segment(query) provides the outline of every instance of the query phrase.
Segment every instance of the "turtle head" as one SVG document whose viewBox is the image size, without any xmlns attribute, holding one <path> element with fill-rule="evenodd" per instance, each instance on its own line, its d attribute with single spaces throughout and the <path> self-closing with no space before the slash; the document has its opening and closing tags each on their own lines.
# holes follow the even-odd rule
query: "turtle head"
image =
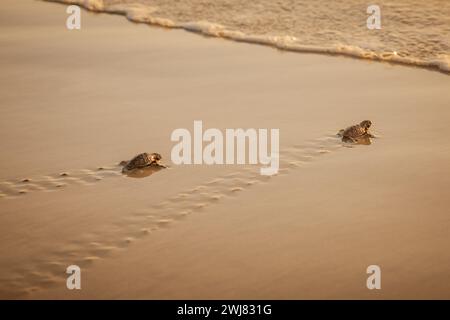
<svg viewBox="0 0 450 320">
<path fill-rule="evenodd" d="M 360 125 L 363 129 L 367 132 L 370 127 L 371 127 L 372 123 L 370 120 L 365 120 L 361 122 Z"/>
<path fill-rule="evenodd" d="M 162 158 L 162 156 L 158 153 L 152 153 L 150 156 L 151 163 L 152 162 L 159 163 L 159 162 Z"/>
</svg>

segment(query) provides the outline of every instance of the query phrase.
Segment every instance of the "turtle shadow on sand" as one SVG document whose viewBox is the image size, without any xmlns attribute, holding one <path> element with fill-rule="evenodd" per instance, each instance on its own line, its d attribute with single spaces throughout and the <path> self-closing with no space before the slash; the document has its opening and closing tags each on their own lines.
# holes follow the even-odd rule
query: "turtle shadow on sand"
<svg viewBox="0 0 450 320">
<path fill-rule="evenodd" d="M 128 171 L 123 171 L 123 174 L 131 178 L 144 178 L 148 177 L 157 172 L 165 168 L 166 167 L 158 166 L 149 166 L 142 168 L 138 168 Z"/>
<path fill-rule="evenodd" d="M 350 139 L 349 139 L 345 137 L 342 137 L 342 140 L 344 143 L 356 145 L 370 145 L 372 144 L 370 136 L 364 136 L 356 138 Z"/>
</svg>

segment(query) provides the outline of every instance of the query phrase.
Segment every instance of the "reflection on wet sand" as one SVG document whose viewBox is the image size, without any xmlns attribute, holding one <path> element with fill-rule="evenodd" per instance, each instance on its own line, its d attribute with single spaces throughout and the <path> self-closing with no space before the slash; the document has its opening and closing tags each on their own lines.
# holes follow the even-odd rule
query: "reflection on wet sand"
<svg viewBox="0 0 450 320">
<path fill-rule="evenodd" d="M 347 137 L 342 138 L 342 140 L 344 143 L 348 143 L 362 145 L 371 145 L 371 143 L 372 143 L 369 135 L 366 135 L 359 138 L 345 138 Z"/>
<path fill-rule="evenodd" d="M 167 168 L 163 166 L 147 166 L 147 167 L 135 169 L 130 171 L 126 171 L 122 173 L 125 175 L 131 178 L 144 178 L 149 176 L 156 172 L 160 171 L 162 169 Z"/>
</svg>

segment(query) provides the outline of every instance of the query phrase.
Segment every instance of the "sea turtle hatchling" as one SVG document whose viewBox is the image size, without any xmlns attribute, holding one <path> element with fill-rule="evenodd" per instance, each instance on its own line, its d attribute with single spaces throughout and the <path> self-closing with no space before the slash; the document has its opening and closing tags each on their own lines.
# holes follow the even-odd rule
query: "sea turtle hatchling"
<svg viewBox="0 0 450 320">
<path fill-rule="evenodd" d="M 372 124 L 373 123 L 369 120 L 364 120 L 359 124 L 351 126 L 345 129 L 340 130 L 338 134 L 338 136 L 342 137 L 342 141 L 347 142 L 356 142 L 360 139 L 374 138 L 374 136 L 368 131 Z"/>
<path fill-rule="evenodd" d="M 160 154 L 156 153 L 141 153 L 136 156 L 130 160 L 128 161 L 123 161 L 119 164 L 123 166 L 123 172 L 130 171 L 136 169 L 148 167 L 153 166 L 151 167 L 155 167 L 166 168 L 166 166 L 160 163 L 161 158 L 162 158 Z"/>
</svg>

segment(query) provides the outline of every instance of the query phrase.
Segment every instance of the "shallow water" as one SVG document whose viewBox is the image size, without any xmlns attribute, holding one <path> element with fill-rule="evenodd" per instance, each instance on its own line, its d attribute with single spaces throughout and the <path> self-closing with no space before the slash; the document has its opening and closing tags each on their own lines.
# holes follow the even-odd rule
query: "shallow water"
<svg viewBox="0 0 450 320">
<path fill-rule="evenodd" d="M 182 0 L 178 1 L 156 0 L 50 0 L 52 1 L 79 4 L 91 10 L 125 14 L 130 20 L 174 28 L 181 28 L 211 36 L 223 37 L 238 41 L 268 45 L 282 49 L 303 52 L 338 54 L 368 59 L 388 61 L 438 69 L 444 72 L 450 72 L 450 35 L 450 1 L 440 0 L 400 0 L 396 1 L 382 0 L 376 2 L 381 11 L 381 30 L 371 30 L 367 29 L 367 8 L 371 3 L 361 0 L 330 1 L 320 0 L 260 0 L 252 1 L 230 0 Z"/>
</svg>

